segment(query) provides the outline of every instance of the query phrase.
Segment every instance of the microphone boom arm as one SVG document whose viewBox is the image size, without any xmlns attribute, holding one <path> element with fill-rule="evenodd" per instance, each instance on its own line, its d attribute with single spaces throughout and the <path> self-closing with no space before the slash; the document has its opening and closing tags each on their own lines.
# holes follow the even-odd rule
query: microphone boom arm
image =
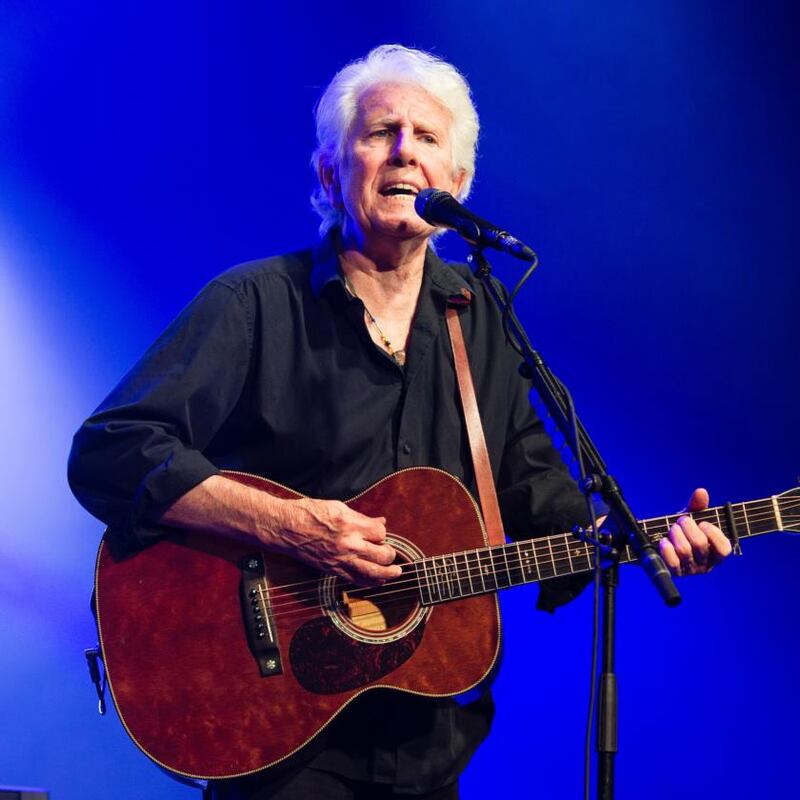
<svg viewBox="0 0 800 800">
<path fill-rule="evenodd" d="M 606 464 L 580 419 L 574 414 L 578 440 L 574 441 L 571 419 L 573 411 L 564 387 L 531 344 L 522 326 L 491 278 L 491 266 L 478 245 L 468 259 L 475 267 L 475 273 L 481 280 L 507 321 L 507 332 L 513 337 L 524 360 L 523 368 L 556 425 L 578 461 L 585 463 L 588 476 L 581 488 L 586 493 L 597 492 L 606 503 L 622 537 L 632 548 L 665 603 L 670 606 L 678 605 L 681 598 L 669 572 L 656 548 L 646 535 L 623 495 L 618 483 L 608 472 Z"/>
</svg>

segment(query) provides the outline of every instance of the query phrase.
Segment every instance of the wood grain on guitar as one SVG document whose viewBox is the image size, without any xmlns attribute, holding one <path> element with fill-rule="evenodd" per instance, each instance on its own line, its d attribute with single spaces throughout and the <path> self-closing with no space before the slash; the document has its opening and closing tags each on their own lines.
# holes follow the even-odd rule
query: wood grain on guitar
<svg viewBox="0 0 800 800">
<path fill-rule="evenodd" d="M 382 687 L 432 697 L 462 694 L 490 677 L 497 665 L 501 638 L 497 589 L 594 569 L 591 547 L 566 534 L 489 547 L 477 505 L 461 483 L 445 472 L 430 468 L 413 468 L 390 475 L 347 503 L 364 515 L 384 516 L 404 574 L 381 587 L 358 587 L 331 576 L 324 576 L 287 557 L 253 550 L 252 546 L 207 535 L 179 531 L 131 557 L 117 559 L 104 543 L 98 553 L 95 584 L 101 648 L 114 701 L 127 732 L 147 756 L 169 771 L 192 778 L 222 778 L 244 775 L 281 762 L 315 737 L 346 705 L 363 692 Z M 800 489 L 771 498 L 710 509 L 693 516 L 717 523 L 731 538 L 740 539 L 774 530 L 800 530 Z M 284 498 L 301 497 L 296 492 L 257 476 L 227 471 L 226 476 Z M 654 541 L 664 536 L 677 515 L 643 521 L 644 529 Z M 621 560 L 634 560 L 627 551 Z"/>
</svg>

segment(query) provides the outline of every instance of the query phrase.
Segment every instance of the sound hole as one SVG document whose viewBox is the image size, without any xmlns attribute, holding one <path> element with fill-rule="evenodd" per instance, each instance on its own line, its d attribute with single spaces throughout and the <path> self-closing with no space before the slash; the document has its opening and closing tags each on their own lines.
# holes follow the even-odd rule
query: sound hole
<svg viewBox="0 0 800 800">
<path fill-rule="evenodd" d="M 398 628 L 418 610 L 418 593 L 410 579 L 403 575 L 396 580 L 378 587 L 361 587 L 351 588 L 345 591 L 337 586 L 337 604 L 343 617 L 354 627 L 365 632 L 382 633 Z"/>
</svg>

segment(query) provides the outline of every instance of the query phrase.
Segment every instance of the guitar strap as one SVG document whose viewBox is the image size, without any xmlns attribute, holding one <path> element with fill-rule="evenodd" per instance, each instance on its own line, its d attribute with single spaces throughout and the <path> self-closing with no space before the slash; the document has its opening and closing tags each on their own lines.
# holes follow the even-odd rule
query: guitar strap
<svg viewBox="0 0 800 800">
<path fill-rule="evenodd" d="M 500 545 L 506 541 L 488 453 L 478 407 L 459 316 L 456 305 L 465 305 L 469 301 L 459 296 L 452 298 L 446 310 L 446 318 L 454 359 L 455 370 L 481 507 L 490 545 Z"/>
</svg>

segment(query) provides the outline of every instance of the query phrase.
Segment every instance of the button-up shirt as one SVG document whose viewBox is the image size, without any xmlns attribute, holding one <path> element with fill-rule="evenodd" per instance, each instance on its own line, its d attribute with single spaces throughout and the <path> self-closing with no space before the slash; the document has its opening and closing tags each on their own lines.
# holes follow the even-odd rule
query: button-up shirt
<svg viewBox="0 0 800 800">
<path fill-rule="evenodd" d="M 471 302 L 461 306 L 460 317 L 506 532 L 514 538 L 554 533 L 587 520 L 583 499 L 528 401 L 530 386 L 518 373 L 519 357 L 504 340 L 498 310 L 480 282 L 462 265 L 446 265 L 429 249 L 404 367 L 373 343 L 365 324 L 364 305 L 345 289 L 333 234 L 314 249 L 240 265 L 212 280 L 167 329 L 76 434 L 68 472 L 74 493 L 90 512 L 108 524 L 107 539 L 123 547 L 138 548 L 169 532 L 156 521 L 165 508 L 195 485 L 224 468 L 257 473 L 315 498 L 348 499 L 396 469 L 431 465 L 456 475 L 475 495 L 473 470 L 462 415 L 444 314 L 449 298 L 465 295 Z M 451 700 L 389 699 L 369 691 L 328 731 L 328 747 L 315 757 L 314 765 L 356 778 L 391 782 L 409 791 L 427 790 L 453 780 L 488 729 L 491 716 L 490 697 L 463 707 Z M 574 595 L 579 583 L 559 579 L 545 583 L 539 603 L 550 608 Z M 367 739 L 356 734 L 365 722 L 372 726 Z"/>
</svg>

